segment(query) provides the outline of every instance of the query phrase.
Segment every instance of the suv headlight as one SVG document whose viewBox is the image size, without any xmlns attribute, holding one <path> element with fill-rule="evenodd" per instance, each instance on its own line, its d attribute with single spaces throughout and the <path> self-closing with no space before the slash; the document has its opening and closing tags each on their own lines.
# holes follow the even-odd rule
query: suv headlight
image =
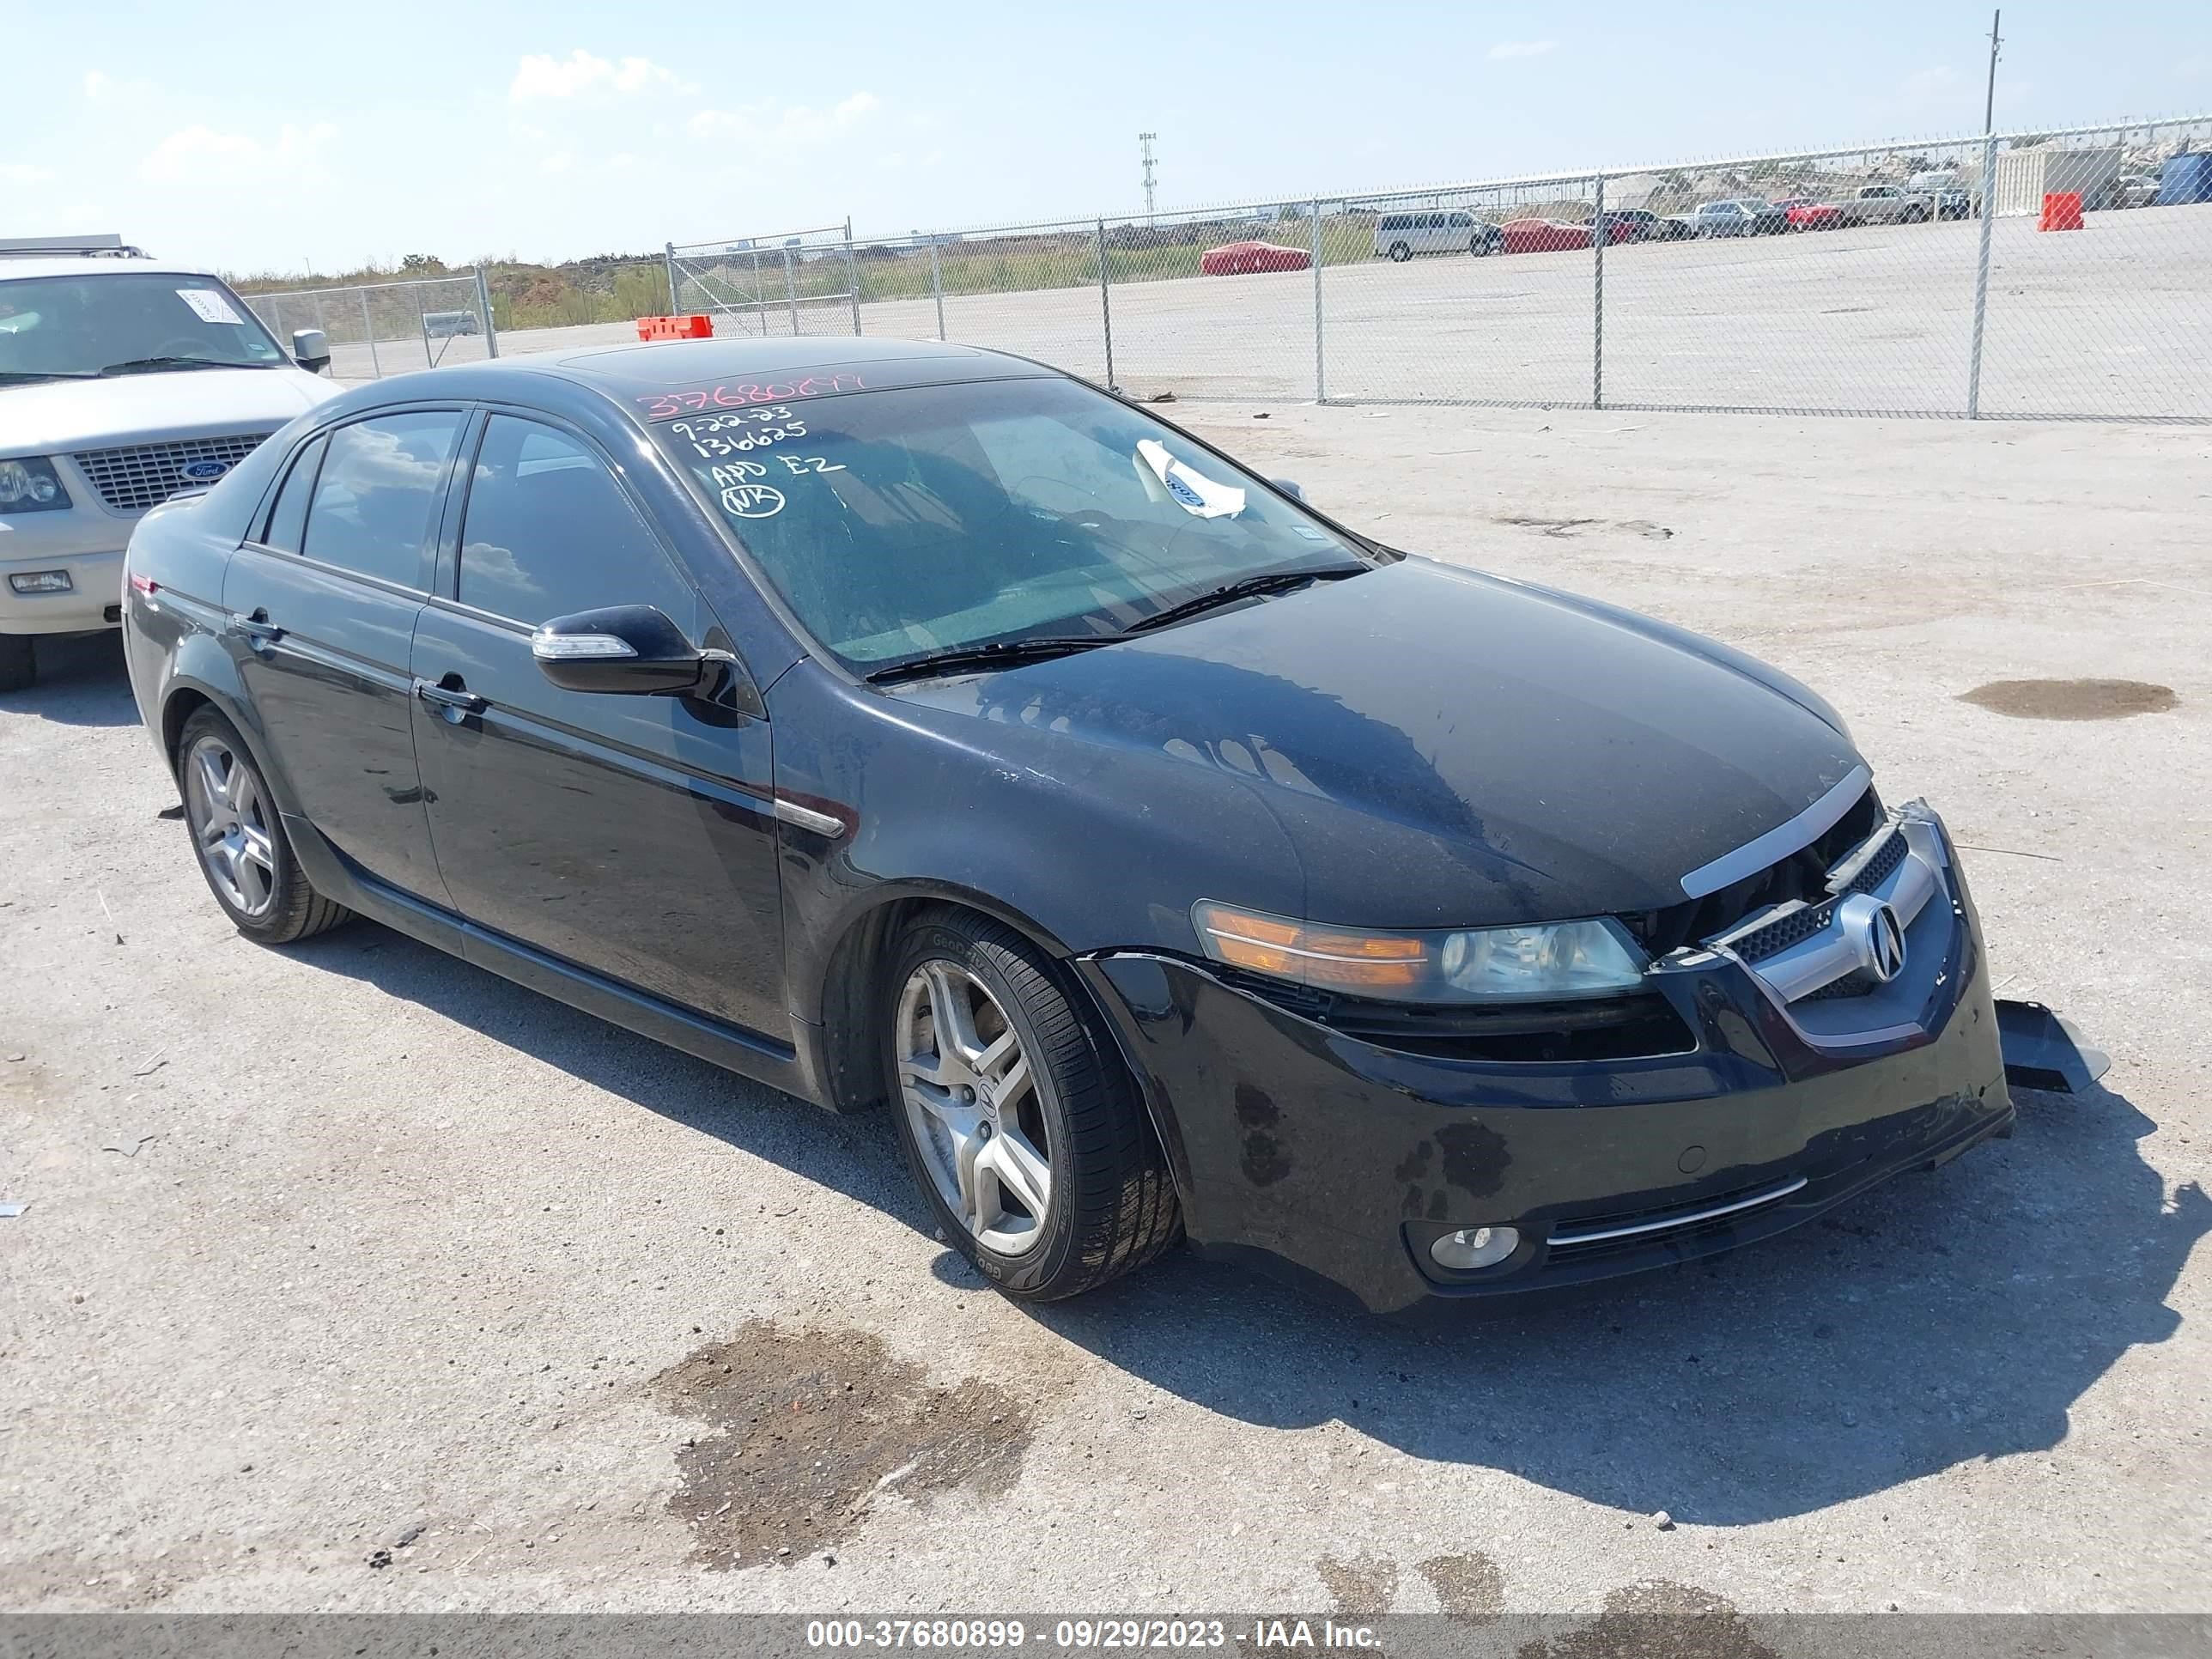
<svg viewBox="0 0 2212 1659">
<path fill-rule="evenodd" d="M 1642 952 L 1618 923 L 1606 918 L 1468 930 L 1407 931 L 1329 928 L 1200 900 L 1192 915 L 1203 949 L 1217 962 L 1320 989 L 1352 995 L 1419 1003 L 1453 1003 L 1571 998 L 1618 994 L 1638 987 L 1646 962 Z"/>
<path fill-rule="evenodd" d="M 70 508 L 71 502 L 51 460 L 45 458 L 33 457 L 0 460 L 0 514 L 15 514 Z"/>
</svg>

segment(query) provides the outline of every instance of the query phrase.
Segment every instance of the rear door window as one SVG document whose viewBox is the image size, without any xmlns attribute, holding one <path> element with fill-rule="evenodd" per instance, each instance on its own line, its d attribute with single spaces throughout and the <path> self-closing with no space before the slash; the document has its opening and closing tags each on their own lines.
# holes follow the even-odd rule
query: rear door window
<svg viewBox="0 0 2212 1659">
<path fill-rule="evenodd" d="M 263 544 L 292 553 L 301 552 L 308 506 L 326 440 L 319 434 L 302 447 L 294 459 L 270 514 Z"/>
<path fill-rule="evenodd" d="M 331 433 L 309 507 L 301 552 L 307 556 L 356 574 L 418 590 L 426 589 L 425 566 L 447 471 L 464 418 L 459 410 L 412 410 L 357 422 Z"/>
</svg>

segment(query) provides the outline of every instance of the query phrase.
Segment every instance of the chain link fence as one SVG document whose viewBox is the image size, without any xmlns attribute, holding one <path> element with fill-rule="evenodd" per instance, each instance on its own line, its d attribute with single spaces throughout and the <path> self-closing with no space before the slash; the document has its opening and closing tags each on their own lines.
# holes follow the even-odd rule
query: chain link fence
<svg viewBox="0 0 2212 1659">
<path fill-rule="evenodd" d="M 2100 418 L 2212 422 L 2212 116 L 2045 131 L 1995 134 L 1354 195 L 1318 195 L 1224 208 L 862 238 L 842 227 L 666 249 L 672 310 L 713 313 L 718 334 L 868 333 L 962 341 L 1034 356 L 1138 396 L 2015 418 Z"/>
<path fill-rule="evenodd" d="M 252 310 L 288 348 L 296 329 L 321 329 L 331 351 L 331 376 L 343 381 L 362 381 L 453 362 L 479 361 L 499 355 L 488 286 L 479 270 L 437 278 L 243 295 Z"/>
</svg>

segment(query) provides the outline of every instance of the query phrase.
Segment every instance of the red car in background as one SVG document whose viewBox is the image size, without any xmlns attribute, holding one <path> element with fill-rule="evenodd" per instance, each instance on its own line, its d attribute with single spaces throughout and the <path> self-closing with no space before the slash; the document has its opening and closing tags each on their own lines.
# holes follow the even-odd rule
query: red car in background
<svg viewBox="0 0 2212 1659">
<path fill-rule="evenodd" d="M 1593 243 L 1590 227 L 1532 218 L 1508 222 L 1502 228 L 1503 250 L 1509 253 L 1589 249 Z"/>
<path fill-rule="evenodd" d="M 1772 205 L 1784 210 L 1790 231 L 1796 232 L 1832 229 L 1840 227 L 1843 218 L 1841 209 L 1834 204 L 1818 202 L 1804 197 L 1779 200 Z"/>
<path fill-rule="evenodd" d="M 1245 274 L 1257 272 L 1301 270 L 1310 267 L 1310 252 L 1255 240 L 1246 240 L 1224 245 L 1207 251 L 1201 256 L 1201 273 L 1210 275 Z"/>
</svg>

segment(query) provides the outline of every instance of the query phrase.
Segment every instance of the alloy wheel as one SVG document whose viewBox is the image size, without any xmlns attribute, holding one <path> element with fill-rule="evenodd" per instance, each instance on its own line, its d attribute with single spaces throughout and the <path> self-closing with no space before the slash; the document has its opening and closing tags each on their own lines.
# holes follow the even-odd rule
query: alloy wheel
<svg viewBox="0 0 2212 1659">
<path fill-rule="evenodd" d="M 203 736 L 188 751 L 184 767 L 186 817 L 196 849 L 220 895 L 240 915 L 252 920 L 269 913 L 276 898 L 276 860 L 270 811 L 253 769 L 218 736 Z"/>
<path fill-rule="evenodd" d="M 1052 1199 L 1051 1133 L 1031 1062 L 1000 1003 L 981 980 L 951 961 L 925 961 L 908 978 L 899 1000 L 896 1027 L 896 1063 L 902 1101 L 925 1166 L 940 1197 L 979 1243 L 1002 1256 L 1021 1256 L 1040 1244 Z"/>
</svg>

